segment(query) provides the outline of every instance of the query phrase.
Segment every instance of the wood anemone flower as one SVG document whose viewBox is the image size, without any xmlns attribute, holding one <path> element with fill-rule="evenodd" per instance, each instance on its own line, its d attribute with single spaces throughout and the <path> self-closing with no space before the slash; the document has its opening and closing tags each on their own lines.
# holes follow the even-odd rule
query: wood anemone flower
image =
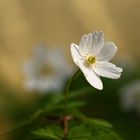
<svg viewBox="0 0 140 140">
<path fill-rule="evenodd" d="M 117 79 L 120 78 L 122 70 L 122 69 L 111 63 L 109 61 L 113 58 L 117 51 L 117 49 L 116 45 L 112 42 L 108 41 L 104 41 L 104 36 L 103 32 L 100 32 L 96 31 L 92 33 L 90 33 L 87 35 L 83 35 L 79 44 L 80 45 L 77 45 L 73 43 L 71 45 L 71 52 L 74 63 L 80 68 L 86 78 L 87 81 L 94 87 L 100 90 L 104 89 L 103 88 L 103 84 L 100 78 L 100 76 L 109 78 L 113 79 Z"/>
</svg>

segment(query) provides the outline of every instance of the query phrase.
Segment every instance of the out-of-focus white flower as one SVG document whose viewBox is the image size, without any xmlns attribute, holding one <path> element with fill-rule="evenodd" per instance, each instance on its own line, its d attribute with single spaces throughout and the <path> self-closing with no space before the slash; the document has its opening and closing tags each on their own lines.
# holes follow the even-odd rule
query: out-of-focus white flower
<svg viewBox="0 0 140 140">
<path fill-rule="evenodd" d="M 68 63 L 66 58 L 64 55 L 64 50 L 63 50 L 60 48 L 46 48 L 43 46 L 38 46 L 40 47 L 35 47 L 33 51 L 33 56 L 24 66 L 24 73 L 26 77 L 25 82 L 25 88 L 30 91 L 37 91 L 42 93 L 50 91 L 58 91 L 62 89 L 65 83 L 65 80 L 70 76 L 73 71 L 73 67 L 69 64 Z"/>
<path fill-rule="evenodd" d="M 124 111 L 130 111 L 135 110 L 139 112 L 140 114 L 140 80 L 137 80 L 133 81 L 123 87 L 120 92 L 121 104 L 122 107 Z"/>
<path fill-rule="evenodd" d="M 79 45 L 77 45 L 73 43 L 71 45 L 71 51 L 73 59 L 75 63 L 81 70 L 89 83 L 94 87 L 100 90 L 103 89 L 103 84 L 100 78 L 100 76 L 114 79 L 118 79 L 120 77 L 122 70 L 122 69 L 111 63 L 107 61 L 109 61 L 113 58 L 117 51 L 117 48 L 113 42 L 108 41 L 104 41 L 104 36 L 103 32 L 99 32 L 95 31 L 96 32 L 90 33 L 87 35 L 83 35 L 82 37 Z"/>
</svg>

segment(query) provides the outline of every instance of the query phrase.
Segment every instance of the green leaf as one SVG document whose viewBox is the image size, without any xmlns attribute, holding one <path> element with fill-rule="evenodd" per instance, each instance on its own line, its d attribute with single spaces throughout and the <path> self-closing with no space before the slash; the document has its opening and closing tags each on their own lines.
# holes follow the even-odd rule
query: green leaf
<svg viewBox="0 0 140 140">
<path fill-rule="evenodd" d="M 90 87 L 84 87 L 84 88 L 71 92 L 70 91 L 69 98 L 70 99 L 72 99 L 85 94 L 94 90 Z"/>
<path fill-rule="evenodd" d="M 64 102 L 65 99 L 64 94 L 57 94 L 56 96 L 56 94 L 50 97 L 51 98 L 49 102 L 47 102 L 47 107 L 54 106 L 57 104 L 59 104 L 63 102 Z M 77 97 L 82 95 L 88 92 L 91 92 L 91 88 L 88 87 L 84 88 L 86 87 L 83 88 L 76 91 L 70 92 L 68 98 L 70 101 L 72 99 L 73 100 Z"/>
<path fill-rule="evenodd" d="M 97 137 L 99 140 L 122 140 L 122 138 L 120 138 L 118 134 L 113 131 L 110 131 L 106 133 L 105 132 L 101 134 L 101 135 Z"/>
<path fill-rule="evenodd" d="M 45 108 L 46 112 L 47 113 L 51 113 L 52 111 L 52 113 L 56 111 L 57 109 L 58 111 L 63 113 L 64 105 L 63 101 L 62 103 L 54 106 L 49 106 Z M 84 101 L 69 101 L 67 106 L 68 108 L 68 110 L 72 108 L 75 108 L 80 107 L 86 105 L 86 102 Z"/>
<path fill-rule="evenodd" d="M 108 122 L 104 120 L 95 118 L 90 118 L 86 117 L 85 119 L 84 117 L 85 121 L 88 121 L 86 122 L 90 123 L 94 125 L 105 127 L 110 128 L 112 128 L 112 125 Z"/>
<path fill-rule="evenodd" d="M 90 118 L 82 114 L 78 113 L 76 116 L 81 120 L 85 122 L 86 123 L 92 124 L 98 126 L 110 128 L 112 128 L 112 125 L 108 122 L 104 120 L 100 119 L 92 118 Z"/>
<path fill-rule="evenodd" d="M 63 134 L 63 132 L 60 127 L 56 126 L 49 126 L 45 128 L 41 128 L 36 130 L 32 132 L 36 137 L 36 138 L 40 139 L 38 138 L 43 139 L 44 138 L 52 140 L 62 140 Z"/>
<path fill-rule="evenodd" d="M 68 109 L 70 108 L 74 108 L 79 107 L 86 105 L 86 102 L 84 101 L 72 101 L 68 102 L 68 107 L 67 105 Z M 59 106 L 62 107 L 64 107 L 64 105 Z"/>
<path fill-rule="evenodd" d="M 122 140 L 115 132 L 110 129 L 105 128 L 103 127 L 99 127 L 88 124 L 79 124 L 75 123 L 77 124 L 71 126 L 69 130 L 68 140 Z"/>
</svg>

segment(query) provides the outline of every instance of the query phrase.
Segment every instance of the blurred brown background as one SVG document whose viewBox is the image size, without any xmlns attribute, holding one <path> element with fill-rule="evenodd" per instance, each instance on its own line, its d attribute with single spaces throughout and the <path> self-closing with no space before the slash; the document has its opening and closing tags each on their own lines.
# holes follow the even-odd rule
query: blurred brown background
<svg viewBox="0 0 140 140">
<path fill-rule="evenodd" d="M 123 0 L 125 1 L 117 0 L 56 0 L 1 0 L 0 3 L 0 68 L 1 66 L 0 73 L 3 79 L 11 85 L 17 88 L 21 86 L 22 79 L 21 70 L 21 65 L 24 61 L 26 57 L 34 46 L 39 43 L 45 43 L 49 46 L 64 46 L 69 52 L 69 47 L 71 42 L 78 42 L 82 34 L 94 31 L 95 30 L 104 30 L 106 39 L 111 40 L 115 42 L 119 48 L 118 56 L 120 55 L 124 56 L 129 54 L 133 56 L 138 60 L 139 58 L 140 43 L 139 40 L 140 33 L 139 29 L 140 21 L 140 1 L 136 0 Z"/>
<path fill-rule="evenodd" d="M 135 61 L 140 60 L 139 50 L 140 52 L 140 43 L 139 39 L 140 35 L 140 1 L 138 0 L 73 0 L 0 0 L 0 74 L 1 78 L 0 82 L 2 83 L 1 90 L 2 93 L 2 85 L 3 88 L 8 87 L 14 90 L 22 89 L 23 76 L 21 71 L 22 63 L 26 60 L 30 53 L 32 48 L 39 43 L 44 43 L 50 46 L 59 46 L 65 47 L 70 55 L 69 51 L 69 47 L 72 42 L 78 43 L 80 39 L 81 35 L 96 30 L 100 30 L 104 31 L 106 39 L 114 41 L 117 45 L 119 49 L 117 56 L 122 58 L 131 56 Z M 20 95 L 21 96 L 20 92 L 16 92 Z"/>
</svg>

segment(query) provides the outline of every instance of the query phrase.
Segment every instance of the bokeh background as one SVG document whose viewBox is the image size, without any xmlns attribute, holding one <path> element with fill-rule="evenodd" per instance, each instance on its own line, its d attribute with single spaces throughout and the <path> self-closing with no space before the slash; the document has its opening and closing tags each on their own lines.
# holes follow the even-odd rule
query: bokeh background
<svg viewBox="0 0 140 140">
<path fill-rule="evenodd" d="M 69 49 L 72 42 L 78 43 L 80 39 L 81 35 L 91 32 L 95 30 L 102 30 L 105 34 L 106 40 L 110 40 L 116 43 L 118 47 L 119 52 L 117 54 L 115 61 L 122 66 L 129 65 L 124 72 L 125 73 L 131 69 L 136 68 L 138 72 L 140 61 L 140 38 L 140 27 L 139 29 L 140 21 L 140 1 L 136 0 L 68 0 L 1 0 L 0 3 L 0 93 L 3 98 L 0 99 L 0 106 L 1 110 L 0 117 L 0 131 L 7 129 L 12 123 L 5 114 L 6 110 L 4 108 L 5 105 L 11 106 L 12 102 L 8 100 L 13 98 L 22 104 L 29 104 L 37 97 L 33 97 L 33 94 L 29 94 L 24 90 L 23 85 L 23 81 L 24 77 L 22 71 L 22 65 L 31 54 L 32 49 L 39 43 L 43 43 L 50 47 L 64 47 L 71 64 L 72 62 Z M 0 140 L 8 140 L 12 137 L 8 134 L 9 135 L 2 136 Z M 140 124 L 140 118 L 137 114 L 137 123 Z M 135 140 L 140 139 L 138 137 L 133 139 Z M 132 130 L 130 129 L 133 134 L 133 127 Z M 136 78 L 140 78 L 137 75 Z M 123 74 L 122 77 L 123 80 Z"/>
</svg>

